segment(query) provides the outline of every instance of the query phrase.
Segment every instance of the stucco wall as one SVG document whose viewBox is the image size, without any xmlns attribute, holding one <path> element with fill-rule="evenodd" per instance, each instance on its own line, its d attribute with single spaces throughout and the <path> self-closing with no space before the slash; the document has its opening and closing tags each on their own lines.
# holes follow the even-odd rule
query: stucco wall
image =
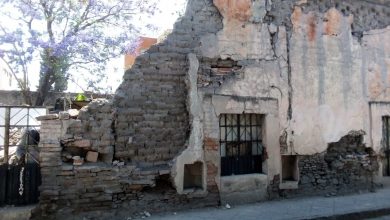
<svg viewBox="0 0 390 220">
<path fill-rule="evenodd" d="M 283 140 L 284 143 L 275 143 L 275 149 L 279 152 L 269 156 L 266 172 L 270 182 L 281 173 L 280 153 L 296 155 L 310 155 L 325 152 L 330 143 L 337 142 L 351 131 L 365 131 L 364 143 L 378 152 L 381 148 L 382 132 L 382 116 L 388 112 L 388 106 L 369 109 L 370 101 L 387 101 L 389 97 L 387 89 L 390 62 L 388 45 L 390 20 L 388 7 L 382 7 L 385 2 L 375 1 L 247 1 L 213 0 L 223 18 L 223 29 L 216 33 L 202 36 L 199 55 L 202 59 L 199 70 L 199 90 L 201 95 L 224 95 L 226 108 L 221 113 L 249 113 L 244 103 L 229 102 L 229 96 L 244 100 L 250 98 L 265 98 L 277 100 L 276 117 L 277 128 L 273 130 L 267 128 L 273 139 Z M 218 104 L 204 100 L 204 109 L 206 117 L 213 122 L 213 126 L 205 126 L 206 146 L 212 141 L 218 144 L 217 130 Z M 218 172 L 220 166 L 218 152 L 206 150 L 206 155 L 214 155 L 212 161 Z M 217 172 L 213 174 L 217 183 L 221 181 Z M 258 111 L 261 107 L 255 105 L 254 109 Z M 286 145 L 286 149 L 280 149 L 280 145 Z M 268 144 L 268 149 L 275 150 Z M 261 105 L 269 106 L 267 102 Z"/>
<path fill-rule="evenodd" d="M 354 19 L 352 15 L 346 16 L 334 8 L 329 9 L 325 14 L 309 13 L 304 13 L 300 8 L 296 8 L 292 16 L 293 29 L 291 41 L 291 59 L 293 99 L 293 107 L 292 130 L 294 130 L 294 150 L 299 154 L 310 154 L 322 152 L 326 149 L 328 143 L 337 141 L 351 130 L 359 130 L 370 131 L 368 101 L 373 100 L 388 100 L 386 92 L 387 77 L 390 73 L 387 67 L 389 50 L 387 40 L 382 41 L 378 39 L 389 39 L 388 27 L 379 32 L 378 30 L 364 32 L 361 42 L 352 35 L 351 25 Z M 365 140 L 370 143 L 369 136 Z M 376 144 L 375 149 L 379 148 Z"/>
<path fill-rule="evenodd" d="M 324 153 L 331 143 L 337 142 L 352 131 L 361 131 L 365 134 L 362 145 L 373 148 L 377 153 L 381 148 L 381 118 L 390 112 L 387 104 L 371 104 L 389 102 L 390 32 L 390 3 L 372 0 L 348 1 L 334 0 L 285 0 L 190 0 L 185 15 L 176 23 L 173 31 L 164 41 L 155 45 L 137 58 L 133 67 L 125 73 L 122 84 L 116 92 L 111 109 L 112 124 L 103 126 L 98 129 L 113 131 L 114 158 L 141 168 L 169 165 L 172 179 L 178 193 L 191 194 L 183 189 L 185 164 L 202 163 L 202 185 L 201 196 L 235 192 L 232 188 L 223 188 L 223 183 L 230 182 L 221 176 L 221 159 L 219 137 L 219 114 L 255 113 L 264 115 L 264 143 L 268 156 L 263 162 L 262 184 L 248 186 L 246 194 L 255 187 L 263 187 L 255 200 L 263 199 L 278 191 L 282 172 L 281 155 L 300 155 L 311 161 L 317 153 Z M 99 117 L 92 112 L 83 115 L 82 121 L 94 120 Z M 249 176 L 246 182 L 250 183 L 254 178 Z M 370 170 L 370 174 L 377 174 L 377 170 Z M 339 170 L 348 174 L 349 169 Z M 288 186 L 299 187 L 295 183 Z"/>
</svg>

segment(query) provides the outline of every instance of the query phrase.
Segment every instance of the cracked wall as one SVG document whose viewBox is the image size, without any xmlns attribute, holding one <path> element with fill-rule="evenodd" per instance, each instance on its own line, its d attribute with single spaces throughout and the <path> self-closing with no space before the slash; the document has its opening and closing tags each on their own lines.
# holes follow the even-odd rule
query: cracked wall
<svg viewBox="0 0 390 220">
<path fill-rule="evenodd" d="M 388 68 L 389 57 L 388 53 L 389 49 L 387 41 L 380 41 L 379 39 L 389 39 L 388 29 L 363 31 L 363 36 L 360 40 L 353 36 L 352 28 L 355 21 L 353 14 L 346 15 L 332 7 L 324 13 L 319 13 L 314 11 L 305 13 L 301 8 L 295 8 L 292 15 L 292 22 L 293 26 L 290 51 L 293 98 L 292 103 L 293 108 L 292 129 L 294 133 L 294 151 L 298 154 L 320 153 L 326 149 L 327 143 L 335 142 L 351 130 L 363 130 L 367 132 L 371 130 L 370 123 L 369 102 L 377 99 L 386 100 L 389 94 L 385 91 L 386 79 L 390 72 Z M 365 142 L 371 144 L 370 136 L 365 136 Z M 386 22 L 386 16 L 380 22 Z M 380 146 L 373 146 L 377 151 Z"/>
<path fill-rule="evenodd" d="M 382 0 L 343 1 L 339 0 L 189 0 L 185 15 L 177 21 L 172 32 L 167 38 L 138 57 L 132 69 L 126 71 L 123 81 L 110 105 L 111 109 L 102 116 L 90 110 L 82 114 L 80 120 L 82 125 L 96 125 L 98 137 L 92 137 L 88 131 L 79 131 L 93 141 L 93 148 L 105 147 L 114 150 L 113 158 L 141 170 L 157 170 L 162 167 L 170 167 L 169 172 L 177 192 L 191 197 L 196 190 L 189 192 L 184 190 L 185 166 L 202 163 L 202 190 L 198 195 L 217 201 L 216 195 L 226 200 L 237 198 L 235 192 L 244 193 L 237 184 L 226 187 L 231 179 L 222 178 L 220 174 L 219 114 L 234 114 L 251 113 L 264 115 L 264 141 L 268 156 L 263 162 L 263 172 L 247 178 L 239 178 L 248 193 L 261 185 L 261 190 L 256 191 L 255 201 L 270 198 L 273 191 L 277 191 L 283 177 L 281 156 L 292 155 L 306 156 L 322 154 L 327 151 L 329 143 L 338 142 L 351 131 L 361 130 L 366 132 L 361 143 L 377 152 L 382 148 L 382 132 L 381 117 L 389 114 L 390 92 L 388 88 L 390 72 L 390 4 Z M 258 184 L 250 184 L 253 179 Z M 228 198 L 223 195 L 234 195 Z M 154 179 L 160 175 L 156 173 Z"/>
<path fill-rule="evenodd" d="M 271 98 L 277 100 L 277 111 L 278 127 L 274 135 L 280 137 L 280 143 L 274 147 L 283 155 L 311 155 L 326 152 L 329 143 L 337 142 L 352 130 L 366 130 L 363 142 L 378 152 L 382 147 L 381 117 L 387 113 L 388 105 L 377 111 L 370 111 L 371 102 L 387 102 L 389 95 L 386 84 L 389 74 L 389 31 L 389 3 L 381 1 L 271 1 L 267 0 L 247 1 L 214 0 L 214 3 L 223 17 L 223 29 L 216 33 L 203 36 L 200 41 L 200 61 L 199 78 L 200 94 L 213 97 L 219 96 L 249 98 Z M 215 114 L 218 105 L 204 98 L 204 109 L 206 116 L 214 125 L 205 126 L 205 145 L 212 143 L 218 144 L 218 129 L 215 125 L 220 114 Z M 277 161 L 268 165 L 265 171 L 270 182 L 281 173 L 280 154 L 274 153 L 268 161 Z M 217 172 L 213 174 L 216 183 L 222 182 L 218 172 L 220 168 L 219 153 L 213 148 L 205 152 Z M 245 109 L 245 103 L 226 101 L 225 108 L 221 113 L 233 113 L 237 114 L 250 112 Z M 232 65 L 222 74 L 214 65 L 220 60 L 231 60 Z M 274 146 L 267 146 L 272 151 Z M 271 115 L 269 111 L 262 114 Z"/>
<path fill-rule="evenodd" d="M 115 129 L 116 136 L 115 147 L 115 157 L 126 161 L 130 161 L 145 166 L 151 166 L 168 163 L 185 149 L 186 140 L 190 131 L 190 126 L 186 104 L 187 93 L 185 79 L 188 68 L 187 55 L 195 50 L 200 36 L 210 33 L 215 33 L 221 25 L 218 13 L 212 5 L 206 1 L 189 1 L 186 14 L 175 24 L 174 29 L 163 42 L 153 46 L 145 53 L 138 57 L 133 67 L 125 73 L 123 82 L 116 92 L 113 104 L 116 109 L 117 115 Z"/>
</svg>

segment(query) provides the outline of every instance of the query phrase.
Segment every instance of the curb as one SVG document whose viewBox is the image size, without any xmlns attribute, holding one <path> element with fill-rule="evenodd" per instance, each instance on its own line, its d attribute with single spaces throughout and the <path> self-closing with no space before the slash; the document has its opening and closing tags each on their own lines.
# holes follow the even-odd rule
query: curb
<svg viewBox="0 0 390 220">
<path fill-rule="evenodd" d="M 357 220 L 366 219 L 384 216 L 386 215 L 390 215 L 390 207 L 386 208 L 384 208 L 373 210 L 360 211 L 351 213 L 339 214 L 338 214 L 331 216 L 319 217 L 309 218 L 305 218 L 305 220 L 346 220 L 344 219 L 353 220 Z"/>
</svg>

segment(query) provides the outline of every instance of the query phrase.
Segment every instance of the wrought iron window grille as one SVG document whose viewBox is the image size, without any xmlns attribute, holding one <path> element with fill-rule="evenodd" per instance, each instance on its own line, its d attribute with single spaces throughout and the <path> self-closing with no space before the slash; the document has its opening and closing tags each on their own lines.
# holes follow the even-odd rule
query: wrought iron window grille
<svg viewBox="0 0 390 220">
<path fill-rule="evenodd" d="M 220 132 L 220 144 L 221 166 L 221 176 L 238 175 L 243 174 L 258 173 L 262 173 L 262 155 L 263 151 L 262 136 L 262 132 L 263 116 L 259 114 L 221 114 L 219 122 Z"/>
</svg>

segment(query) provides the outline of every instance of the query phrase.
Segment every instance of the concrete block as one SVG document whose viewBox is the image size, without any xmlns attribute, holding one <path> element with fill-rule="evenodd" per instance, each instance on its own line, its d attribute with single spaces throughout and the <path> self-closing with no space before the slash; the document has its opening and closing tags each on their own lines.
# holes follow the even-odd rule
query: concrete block
<svg viewBox="0 0 390 220">
<path fill-rule="evenodd" d="M 36 117 L 36 120 L 40 121 L 47 120 L 54 120 L 59 118 L 58 114 L 47 114 L 49 115 L 45 115 Z"/>
</svg>

